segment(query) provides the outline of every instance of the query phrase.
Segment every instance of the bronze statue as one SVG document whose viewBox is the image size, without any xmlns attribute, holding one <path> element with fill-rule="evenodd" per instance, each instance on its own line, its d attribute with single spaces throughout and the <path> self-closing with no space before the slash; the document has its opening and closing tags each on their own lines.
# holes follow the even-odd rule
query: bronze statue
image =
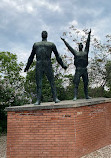
<svg viewBox="0 0 111 158">
<path fill-rule="evenodd" d="M 57 98 L 56 88 L 54 82 L 54 76 L 52 67 L 51 58 L 52 51 L 53 51 L 59 64 L 65 69 L 67 69 L 67 67 L 63 62 L 60 56 L 54 43 L 50 42 L 47 41 L 48 33 L 45 31 L 43 31 L 41 35 L 42 37 L 42 41 L 35 43 L 34 43 L 32 51 L 27 63 L 25 70 L 23 71 L 27 72 L 30 66 L 33 61 L 34 55 L 36 55 L 36 76 L 37 92 L 37 100 L 35 104 L 36 105 L 40 105 L 41 101 L 41 96 L 42 80 L 43 75 L 44 73 L 47 77 L 50 83 L 53 97 L 54 102 L 57 103 L 61 101 Z"/>
<path fill-rule="evenodd" d="M 80 77 L 82 77 L 84 84 L 84 89 L 85 97 L 86 99 L 90 99 L 91 97 L 88 96 L 88 74 L 87 70 L 88 62 L 88 57 L 90 42 L 90 40 L 91 28 L 90 31 L 89 31 L 87 40 L 86 45 L 84 51 L 83 50 L 83 44 L 81 43 L 79 43 L 79 52 L 78 52 L 71 47 L 65 40 L 66 39 L 61 38 L 64 42 L 67 47 L 74 56 L 74 64 L 76 68 L 74 79 L 74 86 L 75 84 L 74 93 L 74 99 L 73 99 L 74 101 L 77 100 L 78 88 L 80 80 Z"/>
</svg>

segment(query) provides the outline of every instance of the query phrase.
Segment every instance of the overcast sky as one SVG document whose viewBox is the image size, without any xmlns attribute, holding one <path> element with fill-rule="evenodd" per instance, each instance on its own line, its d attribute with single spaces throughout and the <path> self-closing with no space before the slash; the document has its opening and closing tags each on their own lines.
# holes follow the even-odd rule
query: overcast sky
<svg viewBox="0 0 111 158">
<path fill-rule="evenodd" d="M 41 40 L 41 30 L 47 30 L 49 35 L 48 40 L 54 42 L 56 45 L 60 54 L 64 53 L 64 45 L 60 38 L 62 36 L 63 32 L 68 30 L 69 26 L 73 24 L 79 29 L 89 28 L 88 29 L 92 28 L 93 33 L 103 41 L 104 36 L 111 33 L 111 0 L 0 0 L 0 51 L 8 51 L 17 54 L 19 61 L 26 63 L 32 49 L 33 43 Z"/>
</svg>

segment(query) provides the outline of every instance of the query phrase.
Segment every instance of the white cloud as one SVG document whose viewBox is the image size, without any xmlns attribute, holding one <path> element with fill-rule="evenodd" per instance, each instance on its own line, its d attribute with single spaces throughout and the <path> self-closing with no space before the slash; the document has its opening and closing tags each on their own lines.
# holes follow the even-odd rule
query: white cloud
<svg viewBox="0 0 111 158">
<path fill-rule="evenodd" d="M 32 13 L 34 10 L 34 9 L 29 3 L 26 8 L 28 13 Z"/>
<path fill-rule="evenodd" d="M 25 2 L 22 0 L 2 0 L 2 5 L 0 7 L 3 8 L 8 8 L 10 12 L 10 8 L 11 10 L 12 8 L 13 12 L 17 12 L 21 13 L 25 12 L 30 13 L 34 12 L 34 8 L 32 4 L 34 3 L 32 3 L 27 1 L 27 3 L 23 3 Z"/>
<path fill-rule="evenodd" d="M 71 21 L 70 21 L 68 25 L 71 26 L 71 25 L 78 26 L 78 22 L 75 20 Z"/>
<path fill-rule="evenodd" d="M 39 6 L 43 6 L 54 12 L 56 11 L 61 12 L 62 11 L 59 5 L 55 3 L 51 3 L 47 1 L 43 0 L 39 0 L 41 1 L 37 1 L 37 3 Z"/>
<path fill-rule="evenodd" d="M 72 0 L 66 1 L 54 0 L 56 1 L 48 0 L 1 0 L 0 5 L 0 40 L 1 50 L 15 52 L 18 56 L 18 52 L 19 54 L 18 59 L 19 57 L 19 61 L 26 61 L 30 54 L 31 49 L 34 42 L 37 41 L 41 40 L 41 31 L 44 30 L 48 31 L 49 37 L 48 39 L 56 44 L 58 49 L 58 51 L 59 49 L 61 54 L 65 52 L 64 49 L 64 45 L 60 39 L 60 36 L 62 36 L 63 32 L 68 31 L 69 26 L 73 25 L 77 28 L 81 30 L 85 29 L 83 28 L 88 28 L 88 29 L 92 28 L 92 34 L 94 33 L 95 36 L 102 40 L 104 40 L 103 36 L 109 33 L 110 33 L 111 23 L 110 24 L 111 18 L 111 14 L 110 7 L 108 3 L 109 2 L 110 4 L 110 0 L 107 0 L 107 3 L 102 1 L 103 2 L 99 3 L 98 4 L 96 0 L 91 1 L 87 1 L 87 3 L 83 4 L 83 1 Z M 68 38 L 69 43 L 73 46 L 72 44 Z M 82 30 L 80 34 L 81 36 L 82 34 Z M 85 3 L 86 0 L 84 0 Z"/>
<path fill-rule="evenodd" d="M 90 8 L 83 8 L 85 7 L 81 8 L 81 9 L 79 13 L 79 14 L 86 15 L 87 15 L 87 17 L 99 18 L 97 17 L 101 16 L 102 12 L 103 12 L 103 8 L 99 8 L 97 9 L 89 7 Z"/>
</svg>

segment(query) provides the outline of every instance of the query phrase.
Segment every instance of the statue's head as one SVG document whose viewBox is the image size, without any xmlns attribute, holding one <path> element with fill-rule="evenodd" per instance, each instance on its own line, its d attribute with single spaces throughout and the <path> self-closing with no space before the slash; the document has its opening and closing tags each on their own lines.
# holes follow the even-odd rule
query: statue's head
<svg viewBox="0 0 111 158">
<path fill-rule="evenodd" d="M 41 35 L 43 39 L 47 38 L 48 34 L 47 31 L 42 31 L 42 34 Z"/>
<path fill-rule="evenodd" d="M 81 43 L 79 43 L 79 49 L 81 52 L 83 48 L 83 44 Z"/>
</svg>

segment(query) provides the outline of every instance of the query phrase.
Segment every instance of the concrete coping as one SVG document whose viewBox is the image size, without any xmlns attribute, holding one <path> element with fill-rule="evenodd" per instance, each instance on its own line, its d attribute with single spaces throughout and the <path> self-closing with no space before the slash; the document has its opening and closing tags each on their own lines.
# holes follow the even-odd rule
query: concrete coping
<svg viewBox="0 0 111 158">
<path fill-rule="evenodd" d="M 75 101 L 71 100 L 67 100 L 59 102 L 60 103 L 49 102 L 41 103 L 41 105 L 27 104 L 28 105 L 18 106 L 7 107 L 6 106 L 5 111 L 9 112 L 8 111 L 31 111 L 35 110 L 50 109 L 55 109 L 66 108 L 70 108 L 74 107 L 75 108 L 85 106 L 89 106 L 103 103 L 107 103 L 110 102 L 111 104 L 111 98 L 93 98 L 91 99 L 79 99 Z"/>
</svg>

